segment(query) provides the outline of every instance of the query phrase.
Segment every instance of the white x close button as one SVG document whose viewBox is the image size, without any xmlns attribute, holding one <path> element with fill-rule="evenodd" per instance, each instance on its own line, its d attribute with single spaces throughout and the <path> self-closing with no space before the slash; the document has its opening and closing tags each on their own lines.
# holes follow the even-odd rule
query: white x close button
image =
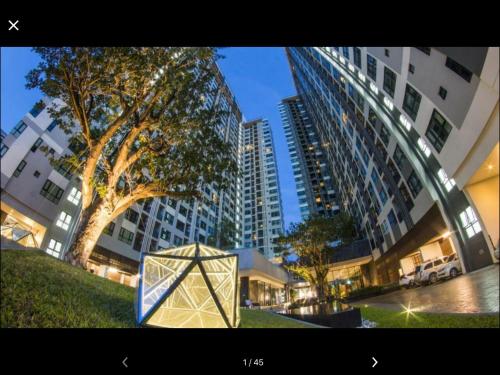
<svg viewBox="0 0 500 375">
<path fill-rule="evenodd" d="M 19 31 L 19 29 L 17 25 L 19 22 L 19 20 L 15 20 L 15 21 L 8 20 L 8 21 L 10 25 L 8 31 L 14 30 Z"/>
</svg>

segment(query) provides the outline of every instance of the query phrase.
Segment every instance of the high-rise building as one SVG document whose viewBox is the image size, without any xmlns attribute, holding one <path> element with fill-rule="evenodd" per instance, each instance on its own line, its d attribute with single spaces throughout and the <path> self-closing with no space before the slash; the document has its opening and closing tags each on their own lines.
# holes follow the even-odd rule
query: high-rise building
<svg viewBox="0 0 500 375">
<path fill-rule="evenodd" d="M 277 167 L 271 128 L 267 120 L 263 119 L 258 119 L 244 123 L 242 127 L 244 144 L 242 149 L 243 161 L 243 187 L 244 209 L 243 248 L 254 248 L 269 259 L 275 257 L 275 246 L 274 241 L 283 231 L 283 220 L 281 199 Z"/>
<path fill-rule="evenodd" d="M 16 239 L 28 233 L 33 233 L 21 242 L 27 245 L 42 248 L 55 257 L 62 258 L 71 244 L 81 211 L 81 178 L 60 167 L 56 167 L 49 162 L 48 156 L 59 156 L 72 152 L 68 137 L 51 118 L 47 110 L 51 105 L 63 102 L 46 98 L 23 117 L 7 136 L 2 133 L 1 152 L 1 214 L 2 236 Z M 242 217 L 241 178 L 235 175 L 229 188 L 222 192 L 215 184 L 206 185 L 201 200 L 179 201 L 165 197 L 150 199 L 134 205 L 108 225 L 99 239 L 89 262 L 89 268 L 96 274 L 130 285 L 135 285 L 140 253 L 197 241 L 217 245 L 218 237 L 216 232 L 223 220 L 228 220 L 236 229 L 232 242 L 236 248 L 241 244 Z M 213 96 L 207 97 L 207 105 L 220 106 L 226 114 L 217 127 L 218 134 L 228 143 L 228 150 L 237 162 L 239 158 L 242 114 L 236 101 L 218 69 L 211 86 L 218 89 Z"/>
<path fill-rule="evenodd" d="M 459 256 L 464 273 L 475 270 L 496 262 L 493 252 L 499 241 L 499 48 L 477 47 L 470 48 L 422 47 L 307 47 L 286 49 L 297 91 L 318 133 L 335 181 L 337 197 L 340 205 L 351 212 L 370 243 L 379 284 L 396 282 L 401 274 L 410 272 L 424 261 L 455 252 Z"/>
<path fill-rule="evenodd" d="M 330 216 L 339 211 L 339 207 L 336 203 L 335 191 L 330 171 L 316 130 L 299 96 L 293 96 L 282 100 L 279 107 L 292 165 L 302 219 L 306 219 L 312 215 Z"/>
</svg>

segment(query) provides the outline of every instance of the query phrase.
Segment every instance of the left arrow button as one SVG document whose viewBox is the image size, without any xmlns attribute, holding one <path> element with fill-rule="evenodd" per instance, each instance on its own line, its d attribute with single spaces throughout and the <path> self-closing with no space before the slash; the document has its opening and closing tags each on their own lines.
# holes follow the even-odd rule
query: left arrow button
<svg viewBox="0 0 500 375">
<path fill-rule="evenodd" d="M 122 360 L 122 364 L 123 364 L 125 368 L 128 368 L 128 366 L 126 362 L 128 358 L 129 357 L 125 357 L 123 361 Z"/>
</svg>

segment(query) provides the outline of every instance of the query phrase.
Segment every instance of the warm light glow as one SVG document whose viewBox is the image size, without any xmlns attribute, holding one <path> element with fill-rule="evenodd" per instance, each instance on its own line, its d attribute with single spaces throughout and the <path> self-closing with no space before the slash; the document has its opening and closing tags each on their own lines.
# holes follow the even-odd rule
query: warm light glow
<svg viewBox="0 0 500 375">
<path fill-rule="evenodd" d="M 386 97 L 384 97 L 384 103 L 386 106 L 387 107 L 392 111 L 394 107 L 393 103 Z"/>
<path fill-rule="evenodd" d="M 411 124 L 407 118 L 402 113 L 399 118 L 399 119 L 401 123 L 405 128 L 408 131 L 410 131 L 411 127 Z"/>
<path fill-rule="evenodd" d="M 492 170 L 493 169 L 493 165 L 490 164 L 487 166 L 488 170 Z"/>
<path fill-rule="evenodd" d="M 419 138 L 417 142 L 419 147 L 425 155 L 427 157 L 429 157 L 431 153 L 431 151 L 430 149 L 426 143 L 422 138 Z"/>
<path fill-rule="evenodd" d="M 113 273 L 117 273 L 118 271 L 117 269 L 113 267 L 109 267 L 107 270 L 108 272 Z"/>
<path fill-rule="evenodd" d="M 454 179 L 450 179 L 442 168 L 438 171 L 438 176 L 441 182 L 445 187 L 448 192 L 452 190 L 452 189 L 455 185 L 455 183 Z"/>
<path fill-rule="evenodd" d="M 451 232 L 449 231 L 445 232 L 442 236 L 445 240 L 446 239 L 450 237 L 451 236 Z"/>
<path fill-rule="evenodd" d="M 160 327 L 181 328 L 222 328 L 237 327 L 239 323 L 239 292 L 237 286 L 238 272 L 236 255 L 203 245 L 192 244 L 176 248 L 158 251 L 144 256 L 140 266 L 141 274 L 138 292 L 138 305 L 137 318 L 139 323 Z"/>
</svg>

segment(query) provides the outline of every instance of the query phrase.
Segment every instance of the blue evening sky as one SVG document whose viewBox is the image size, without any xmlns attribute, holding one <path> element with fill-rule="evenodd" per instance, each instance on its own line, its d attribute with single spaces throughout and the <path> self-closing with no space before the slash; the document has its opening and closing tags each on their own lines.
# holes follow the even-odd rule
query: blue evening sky
<svg viewBox="0 0 500 375">
<path fill-rule="evenodd" d="M 246 120 L 250 120 L 261 117 L 268 119 L 272 129 L 277 159 L 285 224 L 286 229 L 291 222 L 300 221 L 300 215 L 294 180 L 285 137 L 278 109 L 278 105 L 281 99 L 296 94 L 287 60 L 285 55 L 284 48 L 256 47 L 234 48 L 225 48 L 219 51 L 225 58 L 219 61 L 219 65 L 226 79 L 238 102 Z M 1 48 L 1 128 L 8 133 L 22 117 L 43 95 L 37 90 L 26 90 L 25 85 L 25 77 L 29 70 L 36 66 L 39 60 L 37 55 L 28 48 Z"/>
</svg>

